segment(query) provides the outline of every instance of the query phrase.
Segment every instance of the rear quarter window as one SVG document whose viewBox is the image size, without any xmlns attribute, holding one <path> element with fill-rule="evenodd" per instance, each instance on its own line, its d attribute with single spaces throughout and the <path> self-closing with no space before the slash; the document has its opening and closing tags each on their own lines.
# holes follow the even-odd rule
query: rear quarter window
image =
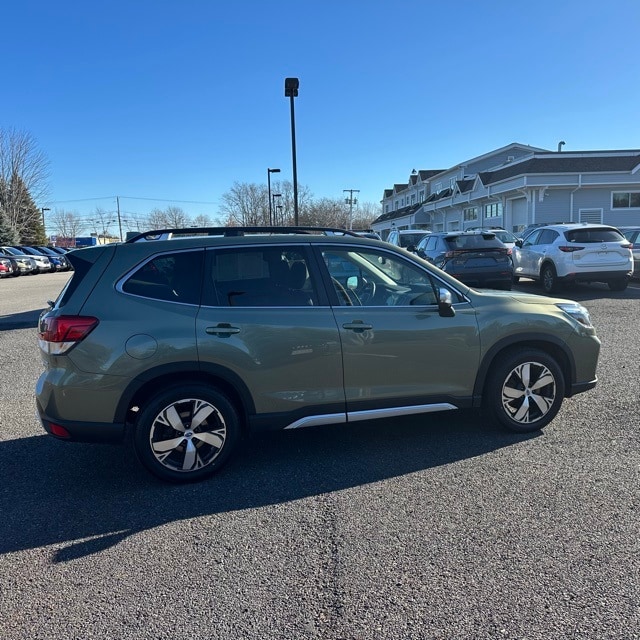
<svg viewBox="0 0 640 640">
<path fill-rule="evenodd" d="M 202 270 L 204 251 L 199 250 L 164 254 L 146 262 L 130 275 L 122 286 L 122 292 L 148 298 L 188 304 L 199 304 L 202 278 Z"/>
</svg>

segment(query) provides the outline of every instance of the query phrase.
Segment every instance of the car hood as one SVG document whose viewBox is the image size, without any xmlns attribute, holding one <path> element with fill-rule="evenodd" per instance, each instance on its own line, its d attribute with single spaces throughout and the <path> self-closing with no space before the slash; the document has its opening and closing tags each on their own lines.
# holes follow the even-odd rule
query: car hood
<svg viewBox="0 0 640 640">
<path fill-rule="evenodd" d="M 560 303 L 567 303 L 571 304 L 576 302 L 572 300 L 533 294 L 510 291 L 491 290 L 491 291 L 486 290 L 482 292 L 478 292 L 482 295 L 488 295 L 499 298 L 510 298 L 525 304 L 543 304 L 556 305 Z"/>
</svg>

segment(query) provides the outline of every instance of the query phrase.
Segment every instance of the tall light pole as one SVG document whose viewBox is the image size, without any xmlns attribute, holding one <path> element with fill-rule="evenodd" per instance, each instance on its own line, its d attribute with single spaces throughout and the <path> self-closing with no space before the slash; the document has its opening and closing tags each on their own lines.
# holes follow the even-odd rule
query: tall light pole
<svg viewBox="0 0 640 640">
<path fill-rule="evenodd" d="M 278 226 L 278 217 L 277 215 L 278 207 L 281 209 L 281 207 L 280 206 L 276 207 L 276 198 L 280 198 L 283 194 L 277 193 L 272 195 L 274 216 L 275 220 L 274 221 L 275 226 Z"/>
<path fill-rule="evenodd" d="M 50 208 L 42 207 L 41 210 L 42 215 L 42 219 L 43 229 L 46 236 L 45 214 L 46 211 L 50 211 Z"/>
<path fill-rule="evenodd" d="M 295 128 L 294 98 L 298 96 L 299 82 L 299 78 L 285 78 L 285 97 L 290 97 L 291 127 L 292 149 L 293 179 L 294 199 L 294 225 L 297 226 L 299 218 L 298 211 L 298 193 L 297 176 L 296 153 Z"/>
<path fill-rule="evenodd" d="M 270 175 L 273 173 L 278 173 L 281 171 L 278 167 L 273 169 L 269 168 L 267 169 L 268 175 L 268 189 L 269 211 L 269 225 L 273 225 L 272 212 L 272 205 L 271 190 Z"/>
<path fill-rule="evenodd" d="M 359 193 L 360 190 L 354 189 L 343 189 L 343 193 L 349 193 L 349 197 L 345 198 L 345 203 L 350 205 L 349 216 L 349 230 L 352 230 L 352 217 L 353 205 L 357 203 L 357 198 L 354 199 L 353 194 L 355 193 Z"/>
</svg>

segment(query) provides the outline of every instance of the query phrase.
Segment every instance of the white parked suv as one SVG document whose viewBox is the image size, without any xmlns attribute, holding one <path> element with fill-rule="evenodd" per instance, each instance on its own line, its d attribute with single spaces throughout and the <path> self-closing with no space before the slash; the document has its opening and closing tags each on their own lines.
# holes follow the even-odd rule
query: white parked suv
<svg viewBox="0 0 640 640">
<path fill-rule="evenodd" d="M 386 240 L 389 243 L 406 249 L 410 251 L 414 252 L 421 239 L 430 232 L 426 230 L 414 229 L 392 229 Z"/>
<path fill-rule="evenodd" d="M 521 276 L 539 280 L 546 294 L 557 290 L 561 283 L 578 282 L 605 282 L 613 292 L 625 290 L 633 270 L 632 245 L 615 227 L 599 224 L 575 223 L 564 223 L 544 226 L 538 228 L 524 239 L 517 242 L 513 252 L 514 274 L 515 281 Z"/>
</svg>

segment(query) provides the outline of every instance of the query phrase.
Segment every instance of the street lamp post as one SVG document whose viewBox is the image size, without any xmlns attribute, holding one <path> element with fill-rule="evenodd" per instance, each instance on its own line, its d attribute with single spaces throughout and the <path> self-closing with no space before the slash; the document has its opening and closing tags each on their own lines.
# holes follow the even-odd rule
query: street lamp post
<svg viewBox="0 0 640 640">
<path fill-rule="evenodd" d="M 279 193 L 275 193 L 277 194 L 272 194 L 272 202 L 274 214 L 274 222 L 275 226 L 278 226 L 278 217 L 277 213 L 279 209 L 282 209 L 280 205 L 276 206 L 276 198 L 279 198 L 283 195 Z"/>
<path fill-rule="evenodd" d="M 299 82 L 299 78 L 285 78 L 285 97 L 290 97 L 291 126 L 292 148 L 293 179 L 294 199 L 294 223 L 297 227 L 299 218 L 298 211 L 298 192 L 297 177 L 296 154 L 295 127 L 294 98 L 298 96 Z"/>
<path fill-rule="evenodd" d="M 46 211 L 50 211 L 50 208 L 43 207 L 41 208 L 42 218 L 43 229 L 45 233 L 46 236 L 45 214 Z"/>
<path fill-rule="evenodd" d="M 271 192 L 270 175 L 273 173 L 279 173 L 281 170 L 278 168 L 273 169 L 269 168 L 267 169 L 268 175 L 268 189 L 269 211 L 269 225 L 273 225 L 272 212 L 272 203 Z"/>
</svg>

